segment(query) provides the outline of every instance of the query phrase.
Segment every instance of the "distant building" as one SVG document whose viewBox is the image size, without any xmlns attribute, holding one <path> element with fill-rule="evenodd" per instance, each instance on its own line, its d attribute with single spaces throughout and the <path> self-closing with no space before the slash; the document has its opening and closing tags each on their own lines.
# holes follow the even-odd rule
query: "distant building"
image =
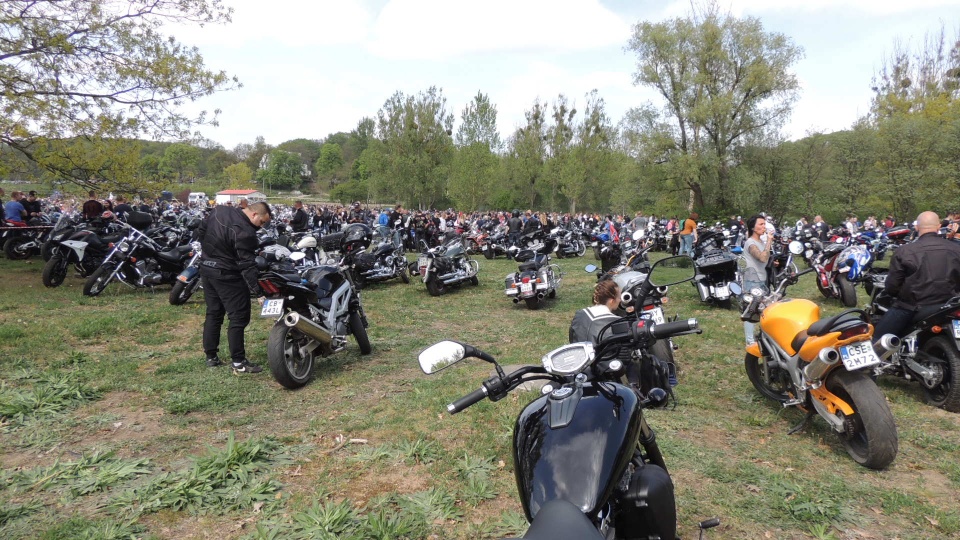
<svg viewBox="0 0 960 540">
<path fill-rule="evenodd" d="M 266 202 L 266 197 L 262 192 L 255 190 L 238 190 L 234 189 L 217 192 L 215 196 L 215 204 L 224 204 L 230 202 L 236 205 L 240 199 L 245 198 L 249 203 Z"/>
</svg>

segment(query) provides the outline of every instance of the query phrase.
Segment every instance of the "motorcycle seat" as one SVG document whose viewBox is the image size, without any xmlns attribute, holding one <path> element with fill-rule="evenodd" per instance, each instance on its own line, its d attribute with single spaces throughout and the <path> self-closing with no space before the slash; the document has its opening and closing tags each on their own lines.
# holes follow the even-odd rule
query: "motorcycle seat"
<svg viewBox="0 0 960 540">
<path fill-rule="evenodd" d="M 856 309 L 846 311 L 829 318 L 820 320 L 810 326 L 806 331 L 808 336 L 822 336 L 832 332 L 838 332 L 863 323 L 862 310 Z"/>
<path fill-rule="evenodd" d="M 157 253 L 157 257 L 166 261 L 175 263 L 186 257 L 192 250 L 192 246 L 188 245 L 183 245 L 166 252 L 161 252 Z"/>
<path fill-rule="evenodd" d="M 844 250 L 845 246 L 841 244 L 833 244 L 829 244 L 823 248 L 823 252 L 825 256 L 829 256 Z"/>
<path fill-rule="evenodd" d="M 543 254 L 536 254 L 533 259 L 523 263 L 519 265 L 519 269 L 521 272 L 524 271 L 535 270 L 547 264 L 548 260 L 547 255 Z"/>
<path fill-rule="evenodd" d="M 590 520 L 576 505 L 561 499 L 547 501 L 540 509 L 523 538 L 525 540 L 555 540 L 559 538 L 575 538 L 579 540 L 600 540 L 604 538 Z"/>
</svg>

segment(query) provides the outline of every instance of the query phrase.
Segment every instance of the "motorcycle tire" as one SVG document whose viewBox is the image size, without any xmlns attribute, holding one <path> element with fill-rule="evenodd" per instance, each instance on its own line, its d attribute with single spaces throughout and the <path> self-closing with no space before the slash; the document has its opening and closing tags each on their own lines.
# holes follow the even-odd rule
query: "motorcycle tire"
<svg viewBox="0 0 960 540">
<path fill-rule="evenodd" d="M 356 340 L 359 348 L 362 355 L 367 355 L 371 353 L 372 349 L 366 329 L 363 325 L 359 312 L 355 311 L 352 311 L 349 316 L 349 321 L 351 332 Z"/>
<path fill-rule="evenodd" d="M 60 286 L 63 282 L 67 274 L 69 262 L 59 255 L 54 255 L 45 265 L 42 272 L 42 281 L 45 287 L 52 288 Z"/>
<path fill-rule="evenodd" d="M 489 260 L 493 260 L 495 257 L 494 249 L 492 247 L 482 252 L 483 253 L 485 258 Z"/>
<path fill-rule="evenodd" d="M 673 350 L 669 341 L 670 340 L 658 340 L 650 348 L 649 352 L 659 359 L 669 363 L 672 363 L 676 366 L 674 358 Z"/>
<path fill-rule="evenodd" d="M 106 287 L 109 283 L 108 280 L 114 269 L 112 264 L 108 264 L 99 266 L 88 278 L 84 284 L 82 292 L 84 296 L 97 296 L 104 291 Z"/>
<path fill-rule="evenodd" d="M 275 380 L 282 386 L 289 389 L 295 389 L 304 386 L 313 378 L 315 367 L 315 356 L 312 352 L 304 358 L 301 354 L 301 346 L 312 339 L 293 328 L 287 326 L 282 322 L 278 322 L 272 328 L 269 335 L 267 345 L 268 365 Z"/>
<path fill-rule="evenodd" d="M 943 336 L 937 336 L 922 343 L 920 351 L 942 361 L 943 377 L 940 383 L 932 388 L 924 388 L 927 404 L 952 412 L 960 412 L 960 353 L 951 340 Z M 926 364 L 922 360 L 918 358 L 919 363 Z"/>
<path fill-rule="evenodd" d="M 539 300 L 535 297 L 530 298 L 526 298 L 525 301 L 526 307 L 530 310 L 536 310 L 539 308 L 540 304 Z"/>
<path fill-rule="evenodd" d="M 477 276 L 475 275 L 471 277 L 470 280 L 471 285 L 476 286 L 480 285 L 479 284 L 479 280 Z"/>
<path fill-rule="evenodd" d="M 816 284 L 818 289 L 824 298 L 834 298 L 835 295 L 831 287 L 824 287 L 821 282 L 820 276 L 818 274 L 815 279 Z"/>
<path fill-rule="evenodd" d="M 367 281 L 358 271 L 354 269 L 355 270 L 351 270 L 351 274 L 352 280 L 355 286 L 358 290 L 362 290 L 364 288 L 368 285 Z"/>
<path fill-rule="evenodd" d="M 41 253 L 42 259 L 46 262 L 52 258 L 56 245 L 55 243 L 48 240 L 42 244 L 41 249 Z"/>
<path fill-rule="evenodd" d="M 748 379 L 757 391 L 766 398 L 779 403 L 783 403 L 790 399 L 789 390 L 789 375 L 783 372 L 777 367 L 768 365 L 765 358 L 760 358 L 748 353 L 745 357 L 744 366 Z"/>
<path fill-rule="evenodd" d="M 579 242 L 578 243 L 578 247 L 577 256 L 580 257 L 584 256 L 586 251 L 586 243 L 582 241 L 581 241 Z"/>
<path fill-rule="evenodd" d="M 410 284 L 410 279 L 409 275 L 407 271 L 407 265 L 403 264 L 398 270 L 399 276 L 401 280 L 404 284 Z"/>
<path fill-rule="evenodd" d="M 14 236 L 6 241 L 4 245 L 4 252 L 7 258 L 11 260 L 24 260 L 29 259 L 32 255 L 32 250 L 24 250 L 20 249 L 23 244 L 31 241 L 30 237 L 22 236 Z"/>
<path fill-rule="evenodd" d="M 440 296 L 446 292 L 446 286 L 441 282 L 434 276 L 430 276 L 426 282 L 426 286 L 428 293 L 432 296 Z"/>
<path fill-rule="evenodd" d="M 467 239 L 464 244 L 465 244 L 465 249 L 467 254 L 471 255 L 479 253 L 480 247 L 476 241 L 472 239 Z"/>
<path fill-rule="evenodd" d="M 867 373 L 859 371 L 851 372 L 841 368 L 833 371 L 826 380 L 826 388 L 835 395 L 849 404 L 854 409 L 855 414 L 845 419 L 846 433 L 840 435 L 841 440 L 849 455 L 859 464 L 871 469 L 885 469 L 895 458 L 898 451 L 898 436 L 895 421 L 884 395 Z"/>
<path fill-rule="evenodd" d="M 846 276 L 838 275 L 836 279 L 840 293 L 839 297 L 843 306 L 848 307 L 855 307 L 857 304 L 857 296 L 854 284 Z"/>
<path fill-rule="evenodd" d="M 195 291 L 199 283 L 199 279 L 194 279 L 194 281 L 188 284 L 178 280 L 174 282 L 168 298 L 170 305 L 182 305 L 186 303 Z"/>
<path fill-rule="evenodd" d="M 594 255 L 596 260 L 601 260 L 601 249 L 599 245 L 594 247 L 593 248 Z"/>
</svg>

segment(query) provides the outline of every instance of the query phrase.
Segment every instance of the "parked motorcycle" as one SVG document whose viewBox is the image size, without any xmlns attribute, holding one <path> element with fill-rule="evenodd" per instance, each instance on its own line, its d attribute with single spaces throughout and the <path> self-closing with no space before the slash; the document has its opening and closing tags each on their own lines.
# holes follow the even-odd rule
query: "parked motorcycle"
<svg viewBox="0 0 960 540">
<path fill-rule="evenodd" d="M 960 297 L 955 297 L 942 305 L 924 308 L 918 311 L 914 317 L 910 329 L 895 348 L 895 352 L 874 368 L 875 375 L 893 375 L 909 381 L 918 381 L 923 388 L 928 404 L 953 412 L 960 412 L 960 340 Z M 865 289 L 870 296 L 870 314 L 874 321 L 883 316 L 895 300 L 884 291 L 886 272 L 874 271 L 864 283 Z M 890 340 L 892 334 L 883 338 Z"/>
<path fill-rule="evenodd" d="M 506 255 L 508 247 L 507 244 L 507 233 L 502 230 L 498 230 L 485 237 L 480 245 L 480 249 L 486 259 L 491 260 L 500 255 Z"/>
<path fill-rule="evenodd" d="M 354 255 L 350 269 L 354 282 L 358 289 L 364 288 L 368 283 L 386 281 L 391 279 L 398 278 L 406 285 L 410 280 L 407 270 L 407 262 L 400 249 L 391 242 L 382 242 L 372 253 L 363 252 Z"/>
<path fill-rule="evenodd" d="M 553 229 L 550 233 L 550 238 L 557 242 L 557 246 L 556 253 L 558 258 L 575 257 L 582 257 L 586 251 L 586 243 L 575 230 L 559 228 Z"/>
<path fill-rule="evenodd" d="M 486 398 L 498 402 L 526 381 L 548 380 L 540 394 L 522 410 L 514 426 L 513 451 L 516 479 L 521 502 L 530 527 L 524 539 L 676 539 L 677 518 L 673 484 L 654 433 L 644 417 L 643 408 L 667 399 L 665 390 L 656 387 L 644 396 L 637 389 L 619 383 L 627 368 L 617 356 L 622 345 L 644 354 L 652 341 L 700 331 L 696 319 L 654 325 L 632 317 L 612 323 L 608 337 L 603 337 L 595 348 L 590 342 L 567 344 L 542 356 L 541 365 L 527 365 L 507 374 L 491 355 L 474 347 L 453 341 L 442 341 L 424 350 L 418 357 L 423 372 L 433 374 L 465 358 L 474 357 L 493 363 L 497 373 L 482 383 L 481 388 L 447 405 L 447 411 L 453 415 Z M 652 290 L 658 284 L 647 280 L 643 290 Z"/>
<path fill-rule="evenodd" d="M 857 296 L 855 286 L 872 264 L 872 259 L 869 249 L 863 245 L 849 245 L 834 242 L 825 245 L 811 257 L 806 262 L 817 271 L 817 288 L 825 298 L 838 298 L 845 307 L 853 307 L 857 305 Z"/>
<path fill-rule="evenodd" d="M 160 228 L 159 233 L 160 242 L 144 232 L 152 224 L 152 218 L 149 214 L 134 212 L 128 216 L 128 220 L 124 227 L 127 233 L 125 237 L 117 242 L 106 256 L 103 262 L 89 277 L 84 284 L 83 291 L 84 296 L 97 296 L 115 279 L 133 288 L 142 288 L 165 284 L 172 284 L 190 258 L 193 248 L 190 244 L 182 245 L 166 250 L 161 241 L 179 237 L 178 233 Z"/>
<path fill-rule="evenodd" d="M 199 272 L 199 267 L 202 251 L 200 242 L 196 241 L 191 243 L 192 250 L 190 257 L 182 271 L 178 274 L 169 294 L 168 300 L 171 305 L 181 305 L 187 302 L 192 295 L 202 287 Z"/>
<path fill-rule="evenodd" d="M 479 283 L 477 276 L 480 264 L 467 256 L 461 237 L 454 235 L 448 235 L 441 245 L 429 249 L 419 255 L 417 262 L 418 272 L 430 295 L 437 296 L 444 294 L 449 287 L 468 282 L 476 287 Z"/>
<path fill-rule="evenodd" d="M 119 241 L 124 235 L 121 225 L 114 223 L 105 225 L 90 229 L 74 230 L 70 236 L 48 242 L 51 250 L 51 256 L 44 266 L 42 273 L 42 283 L 49 288 L 59 287 L 65 279 L 71 264 L 81 277 L 88 277 L 98 269 L 111 248 L 110 244 Z"/>
<path fill-rule="evenodd" d="M 562 281 L 562 273 L 559 266 L 550 262 L 549 253 L 555 245 L 554 241 L 550 240 L 541 253 L 528 249 L 519 251 L 514 258 L 520 264 L 517 271 L 506 276 L 505 281 L 505 294 L 512 299 L 515 304 L 523 301 L 529 309 L 534 310 L 539 308 L 541 302 L 546 298 L 554 299 Z"/>
<path fill-rule="evenodd" d="M 258 257 L 259 283 L 267 298 L 262 306 L 260 317 L 277 319 L 268 337 L 267 350 L 269 368 L 276 381 L 284 387 L 292 389 L 302 387 L 313 378 L 317 356 L 325 357 L 342 350 L 346 347 L 348 335 L 353 335 L 362 355 L 368 355 L 372 349 L 367 333 L 368 324 L 361 301 L 360 292 L 351 281 L 348 271 L 347 255 L 343 264 L 307 267 L 302 276 L 283 261 L 270 265 L 263 257 Z M 370 238 L 347 230 L 342 238 L 345 252 L 358 251 L 367 248 Z"/>
<path fill-rule="evenodd" d="M 892 414 L 883 394 L 871 378 L 868 369 L 881 363 L 881 358 L 893 353 L 891 344 L 882 340 L 871 346 L 872 328 L 864 310 L 852 309 L 821 320 L 819 306 L 806 299 L 783 299 L 784 288 L 797 282 L 799 277 L 816 269 L 812 268 L 786 277 L 777 289 L 766 295 L 759 289 L 743 294 L 740 301 L 745 305 L 740 319 L 759 323 L 758 340 L 747 347 L 744 364 L 747 377 L 760 394 L 786 407 L 795 406 L 807 413 L 804 421 L 789 432 L 797 432 L 815 415 L 821 416 L 838 436 L 850 456 L 859 464 L 872 469 L 884 469 L 895 459 L 898 449 L 898 433 Z M 804 250 L 800 242 L 791 242 L 790 253 L 799 254 Z M 738 285 L 733 285 L 735 295 L 742 292 Z"/>
<path fill-rule="evenodd" d="M 732 296 L 730 284 L 739 282 L 741 278 L 736 255 L 724 247 L 727 239 L 722 232 L 704 231 L 698 238 L 698 242 L 694 249 L 694 258 L 698 276 L 694 283 L 696 287 L 702 302 L 712 302 L 724 307 L 730 307 Z"/>
<path fill-rule="evenodd" d="M 25 260 L 41 253 L 41 249 L 49 236 L 54 226 L 46 216 L 39 218 L 33 218 L 27 226 L 10 228 L 7 232 L 5 241 L 3 243 L 3 252 L 9 260 Z"/>
</svg>

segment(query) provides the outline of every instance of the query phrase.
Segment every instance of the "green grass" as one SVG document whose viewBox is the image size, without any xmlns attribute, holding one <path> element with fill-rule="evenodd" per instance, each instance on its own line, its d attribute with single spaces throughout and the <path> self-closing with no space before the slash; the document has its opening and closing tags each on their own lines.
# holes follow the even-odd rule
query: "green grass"
<svg viewBox="0 0 960 540">
<path fill-rule="evenodd" d="M 481 261 L 480 286 L 456 288 L 443 297 L 430 298 L 421 282 L 375 284 L 362 292 L 374 354 L 362 357 L 354 344 L 319 364 L 314 382 L 299 391 L 284 391 L 269 375 L 239 376 L 204 366 L 199 336 L 204 312 L 201 296 L 178 308 L 167 303 L 166 290 L 132 291 L 112 284 L 100 298 L 83 298 L 80 280 L 71 276 L 56 290 L 41 287 L 39 261 L 0 261 L 0 491 L 0 538 L 201 538 L 213 531 L 226 538 L 494 538 L 522 534 L 525 524 L 513 477 L 512 430 L 517 414 L 536 394 L 514 393 L 498 403 L 485 401 L 454 417 L 445 414 L 445 404 L 475 389 L 491 373 L 492 365 L 470 359 L 430 377 L 422 374 L 415 359 L 420 349 L 449 338 L 480 347 L 506 365 L 537 363 L 544 353 L 564 343 L 572 313 L 588 304 L 596 277 L 583 271 L 588 258 L 557 261 L 566 273 L 558 297 L 535 312 L 511 303 L 502 292 L 503 277 L 516 266 L 507 260 Z M 672 286 L 667 314 L 698 318 L 705 333 L 678 338 L 679 407 L 647 413 L 676 484 L 681 536 L 696 538 L 696 521 L 717 515 L 724 523 L 710 538 L 853 538 L 859 530 L 880 538 L 960 538 L 960 514 L 955 495 L 960 489 L 960 417 L 924 405 L 920 387 L 897 380 L 881 380 L 900 430 L 900 455 L 888 471 L 869 471 L 853 463 L 826 425 L 818 420 L 795 435 L 786 434 L 803 416 L 761 399 L 743 374 L 743 330 L 736 313 L 701 304 L 691 284 Z M 270 321 L 253 319 L 246 333 L 248 356 L 264 365 Z M 809 279 L 789 291 L 822 304 L 824 315 L 840 312 L 839 302 L 823 300 Z"/>
</svg>

